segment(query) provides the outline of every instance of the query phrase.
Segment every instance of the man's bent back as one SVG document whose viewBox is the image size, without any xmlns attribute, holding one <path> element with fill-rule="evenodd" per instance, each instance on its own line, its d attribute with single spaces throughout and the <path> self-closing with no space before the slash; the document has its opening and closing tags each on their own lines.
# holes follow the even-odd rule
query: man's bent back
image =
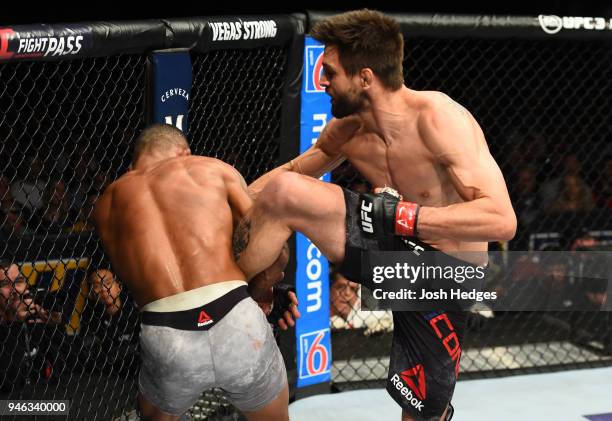
<svg viewBox="0 0 612 421">
<path fill-rule="evenodd" d="M 98 204 L 96 211 L 97 220 L 103 221 L 98 227 L 107 252 L 114 258 L 115 268 L 128 285 L 138 304 L 142 306 L 152 301 L 205 285 L 228 280 L 245 280 L 244 275 L 236 265 L 232 256 L 231 242 L 232 230 L 232 211 L 228 202 L 227 182 L 231 183 L 234 170 L 228 165 L 211 158 L 189 156 L 167 159 L 147 169 L 130 171 L 110 186 Z M 244 199 L 248 206 L 248 197 Z"/>
<path fill-rule="evenodd" d="M 205 389 L 219 386 L 227 391 L 229 400 L 252 420 L 263 419 L 288 420 L 287 407 L 288 395 L 284 363 L 264 314 L 248 294 L 244 275 L 234 261 L 231 242 L 234 223 L 252 206 L 244 181 L 234 168 L 216 159 L 191 156 L 187 141 L 179 130 L 167 125 L 154 125 L 142 132 L 136 143 L 132 169 L 109 187 L 96 205 L 95 220 L 104 247 L 121 279 L 127 284 L 141 310 L 142 328 L 140 338 L 142 364 L 139 377 L 139 406 L 144 419 L 175 420 L 193 405 Z"/>
</svg>

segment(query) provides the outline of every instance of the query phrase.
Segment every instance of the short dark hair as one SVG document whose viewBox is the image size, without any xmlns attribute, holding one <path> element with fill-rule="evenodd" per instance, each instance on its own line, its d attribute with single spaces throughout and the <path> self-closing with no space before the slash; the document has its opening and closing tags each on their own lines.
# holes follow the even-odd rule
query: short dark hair
<svg viewBox="0 0 612 421">
<path fill-rule="evenodd" d="M 379 12 L 366 9 L 362 9 L 333 16 L 315 24 L 311 31 L 312 37 L 328 46 L 334 46 L 338 48 L 340 62 L 349 75 L 354 75 L 364 68 L 371 68 L 374 73 L 381 81 L 385 87 L 394 91 L 399 89 L 404 85 L 403 72 L 403 50 L 404 42 L 399 23 L 394 19 Z"/>
<path fill-rule="evenodd" d="M 154 123 L 143 130 L 135 141 L 133 159 L 135 162 L 143 152 L 148 152 L 157 149 L 168 149 L 172 147 L 189 148 L 188 142 L 183 132 L 174 126 L 160 123 Z"/>
</svg>

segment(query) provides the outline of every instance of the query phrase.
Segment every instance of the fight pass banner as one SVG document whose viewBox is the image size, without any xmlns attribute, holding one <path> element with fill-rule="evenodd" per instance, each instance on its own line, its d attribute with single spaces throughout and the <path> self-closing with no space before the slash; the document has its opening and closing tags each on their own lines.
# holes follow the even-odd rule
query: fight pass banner
<svg viewBox="0 0 612 421">
<path fill-rule="evenodd" d="M 192 69 L 190 56 L 188 51 L 173 52 L 165 52 L 155 52 L 151 54 L 151 59 L 153 66 L 153 121 L 160 123 L 164 123 L 175 126 L 185 133 L 188 133 L 188 117 L 189 98 L 192 82 Z"/>
<path fill-rule="evenodd" d="M 312 242 L 300 233 L 296 233 L 297 266 L 296 285 L 299 302 L 299 307 L 302 317 L 297 320 L 296 328 L 298 380 L 297 387 L 301 387 L 331 381 L 331 346 L 329 322 L 329 266 L 326 259 Z M 323 50 L 323 46 L 311 38 L 306 36 L 305 42 L 303 82 L 301 96 L 302 107 L 301 112 L 300 153 L 304 152 L 314 144 L 330 117 L 331 106 L 329 98 L 319 84 Z M 321 178 L 327 182 L 331 177 L 327 174 Z"/>
</svg>

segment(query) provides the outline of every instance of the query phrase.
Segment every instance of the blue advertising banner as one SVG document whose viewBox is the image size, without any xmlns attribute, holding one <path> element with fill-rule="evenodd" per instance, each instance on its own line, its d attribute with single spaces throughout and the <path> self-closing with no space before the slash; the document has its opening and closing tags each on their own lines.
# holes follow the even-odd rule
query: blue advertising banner
<svg viewBox="0 0 612 421">
<path fill-rule="evenodd" d="M 324 382 L 329 382 L 331 378 L 331 348 L 329 304 L 329 266 L 327 260 L 310 240 L 297 232 L 296 254 L 297 258 L 296 288 L 302 317 L 297 320 L 296 329 L 298 378 L 296 387 L 302 387 Z M 314 144 L 327 122 L 331 117 L 331 106 L 329 97 L 320 85 L 324 45 L 307 36 L 305 40 L 304 69 L 301 98 L 300 153 L 304 152 Z M 327 173 L 321 180 L 329 181 L 330 177 Z"/>
<path fill-rule="evenodd" d="M 153 107 L 153 121 L 159 123 L 164 123 L 176 126 L 185 133 L 188 133 L 188 110 L 189 98 L 192 82 L 192 69 L 189 52 L 185 51 L 170 51 L 168 52 L 152 52 L 151 57 L 153 65 L 153 90 L 154 94 Z"/>
</svg>

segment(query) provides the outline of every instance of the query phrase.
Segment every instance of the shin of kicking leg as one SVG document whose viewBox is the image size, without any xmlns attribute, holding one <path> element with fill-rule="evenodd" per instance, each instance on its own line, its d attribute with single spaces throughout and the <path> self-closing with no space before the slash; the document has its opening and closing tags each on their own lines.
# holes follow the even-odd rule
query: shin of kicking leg
<svg viewBox="0 0 612 421">
<path fill-rule="evenodd" d="M 331 262 L 339 262 L 344 258 L 345 235 L 345 206 L 342 190 L 337 186 L 294 173 L 283 173 L 271 180 L 261 192 L 250 213 L 241 221 L 234 234 L 234 251 L 239 265 L 249 278 L 266 269 L 277 259 L 285 243 L 293 231 L 299 231 L 308 237 Z"/>
<path fill-rule="evenodd" d="M 234 255 L 239 266 L 245 273 L 249 280 L 257 274 L 267 269 L 277 260 L 292 232 L 284 218 L 271 208 L 269 203 L 265 201 L 265 188 L 251 210 L 239 223 L 234 233 L 233 240 L 233 247 Z"/>
</svg>

